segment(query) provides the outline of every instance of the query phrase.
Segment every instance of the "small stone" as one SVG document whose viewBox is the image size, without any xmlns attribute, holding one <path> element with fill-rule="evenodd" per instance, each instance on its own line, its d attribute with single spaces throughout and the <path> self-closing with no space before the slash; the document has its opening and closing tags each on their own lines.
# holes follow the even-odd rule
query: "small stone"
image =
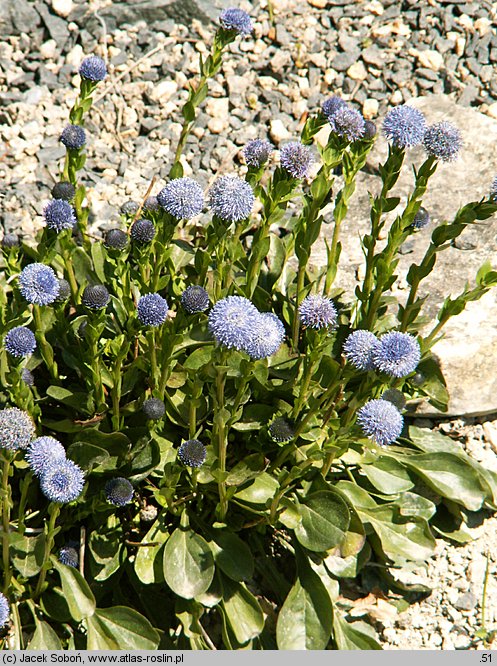
<svg viewBox="0 0 497 666">
<path fill-rule="evenodd" d="M 293 136 L 288 130 L 286 126 L 281 119 L 275 119 L 270 121 L 270 138 L 278 144 L 282 141 L 288 140 Z"/>
<path fill-rule="evenodd" d="M 357 81 L 363 81 L 368 77 L 368 72 L 362 61 L 358 61 L 349 67 L 347 71 L 347 75 L 351 78 Z"/>
<path fill-rule="evenodd" d="M 487 107 L 487 114 L 488 115 L 493 118 L 497 119 L 497 102 L 495 102 Z"/>
<path fill-rule="evenodd" d="M 489 443 L 494 451 L 497 453 L 497 425 L 494 425 L 494 423 L 497 424 L 497 422 L 491 422 L 489 421 L 482 424 L 484 435 L 486 439 Z"/>
<path fill-rule="evenodd" d="M 478 32 L 481 38 L 482 37 L 487 34 L 491 29 L 492 23 L 487 17 L 482 17 L 477 19 L 474 23 L 474 27 Z"/>
<path fill-rule="evenodd" d="M 153 101 L 162 102 L 166 102 L 177 93 L 178 88 L 178 84 L 174 81 L 169 80 L 165 80 L 153 86 L 148 95 Z"/>
<path fill-rule="evenodd" d="M 390 98 L 390 102 L 394 105 L 402 104 L 403 100 L 403 96 L 401 91 L 399 90 L 395 90 L 392 94 Z"/>
<path fill-rule="evenodd" d="M 456 55 L 460 57 L 464 54 L 466 43 L 466 38 L 463 36 L 458 36 L 455 41 L 455 49 Z"/>
<path fill-rule="evenodd" d="M 354 50 L 344 53 L 340 53 L 333 59 L 331 63 L 334 69 L 340 72 L 344 72 L 348 70 L 356 61 L 359 55 L 359 51 Z"/>
<path fill-rule="evenodd" d="M 432 50 L 427 50 L 418 52 L 417 58 L 421 66 L 435 71 L 439 71 L 444 65 L 443 55 L 436 51 Z"/>
<path fill-rule="evenodd" d="M 323 9 L 327 7 L 328 1 L 329 0 L 307 0 L 309 5 L 313 7 Z"/>
<path fill-rule="evenodd" d="M 208 121 L 207 126 L 210 132 L 214 134 L 220 134 L 225 130 L 228 125 L 227 121 L 220 118 L 212 118 Z"/>
<path fill-rule="evenodd" d="M 373 0 L 365 6 L 365 10 L 377 16 L 381 16 L 384 12 L 384 8 L 382 4 L 379 0 Z"/>
<path fill-rule="evenodd" d="M 56 14 L 64 18 L 66 18 L 73 10 L 74 6 L 72 0 L 52 0 L 52 8 Z"/>
<path fill-rule="evenodd" d="M 363 115 L 365 119 L 369 119 L 373 118 L 378 115 L 379 107 L 379 100 L 372 98 L 368 98 L 364 101 L 363 108 Z"/>
<path fill-rule="evenodd" d="M 44 59 L 54 59 L 57 53 L 57 44 L 54 39 L 49 39 L 41 45 L 39 49 L 40 53 Z"/>
<path fill-rule="evenodd" d="M 463 611 L 467 611 L 471 610 L 475 608 L 478 601 L 477 597 L 470 591 L 463 594 L 458 597 L 454 604 L 455 608 Z"/>
</svg>

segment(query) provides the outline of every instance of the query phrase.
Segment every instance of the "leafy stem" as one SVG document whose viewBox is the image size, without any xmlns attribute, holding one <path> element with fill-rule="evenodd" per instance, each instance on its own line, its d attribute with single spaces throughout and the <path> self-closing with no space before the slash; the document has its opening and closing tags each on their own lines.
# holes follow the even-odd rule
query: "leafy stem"
<svg viewBox="0 0 497 666">
<path fill-rule="evenodd" d="M 50 517 L 46 531 L 45 546 L 44 551 L 43 562 L 33 598 L 37 599 L 40 595 L 43 589 L 47 573 L 50 567 L 50 556 L 54 543 L 54 539 L 60 528 L 55 528 L 56 521 L 59 515 L 61 506 L 59 503 L 51 503 L 49 507 L 49 513 Z"/>
</svg>

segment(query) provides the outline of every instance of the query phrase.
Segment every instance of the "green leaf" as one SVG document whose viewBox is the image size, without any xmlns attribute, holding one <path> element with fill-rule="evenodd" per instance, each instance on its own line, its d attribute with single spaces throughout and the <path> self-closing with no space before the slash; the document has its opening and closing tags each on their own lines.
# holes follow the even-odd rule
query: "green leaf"
<svg viewBox="0 0 497 666">
<path fill-rule="evenodd" d="M 35 618 L 36 629 L 30 641 L 27 646 L 26 650 L 61 650 L 62 646 L 57 634 L 47 622 Z"/>
<path fill-rule="evenodd" d="M 91 244 L 91 253 L 95 274 L 102 284 L 106 284 L 106 277 L 104 268 L 105 262 L 106 252 L 102 243 L 95 242 Z"/>
<path fill-rule="evenodd" d="M 213 352 L 213 347 L 209 345 L 210 346 L 203 346 L 196 349 L 188 356 L 183 364 L 183 368 L 191 370 L 198 370 L 204 366 L 212 360 Z"/>
<path fill-rule="evenodd" d="M 11 532 L 10 540 L 12 564 L 23 577 L 28 578 L 35 576 L 40 572 L 43 563 L 45 543 L 45 535 L 41 534 L 35 537 L 29 537 L 15 532 Z"/>
<path fill-rule="evenodd" d="M 86 618 L 91 617 L 95 611 L 96 605 L 95 599 L 86 581 L 79 572 L 75 568 L 67 566 L 61 563 L 55 558 L 53 558 L 53 565 L 60 575 L 62 586 L 62 590 L 70 612 L 73 619 L 79 622 Z"/>
<path fill-rule="evenodd" d="M 394 458 L 380 455 L 372 464 L 360 464 L 361 468 L 372 485 L 382 493 L 388 495 L 406 491 L 412 488 L 414 484 L 410 478 L 407 469 L 399 462 Z"/>
<path fill-rule="evenodd" d="M 254 569 L 254 562 L 252 554 L 249 547 L 235 534 L 227 530 L 215 530 L 213 540 L 209 542 L 214 558 L 216 565 L 230 578 L 235 581 L 241 581 L 251 579 Z"/>
<path fill-rule="evenodd" d="M 87 650 L 156 650 L 159 644 L 159 635 L 146 618 L 136 611 L 130 608 L 122 606 L 116 606 L 106 609 L 97 609 L 94 614 L 85 621 L 88 633 L 87 644 Z"/>
<path fill-rule="evenodd" d="M 169 535 L 169 534 L 163 522 L 160 518 L 154 522 L 151 528 L 141 541 L 144 543 L 154 543 L 157 545 L 151 546 L 145 546 L 138 548 L 134 564 L 135 573 L 141 582 L 146 585 L 156 583 L 163 583 L 162 560 L 159 567 L 158 555 Z"/>
<path fill-rule="evenodd" d="M 338 650 L 382 650 L 381 646 L 375 637 L 373 628 L 363 622 L 348 623 L 343 617 L 337 608 L 334 605 L 333 616 L 333 628 L 335 641 Z"/>
<path fill-rule="evenodd" d="M 89 547 L 92 557 L 90 560 L 90 570 L 95 581 L 102 581 L 106 580 L 119 569 L 121 562 L 120 556 L 122 549 L 122 530 L 118 529 L 113 530 L 95 531 L 91 533 L 89 541 Z"/>
<path fill-rule="evenodd" d="M 264 505 L 273 498 L 279 487 L 277 480 L 266 472 L 261 472 L 249 486 L 236 493 L 235 496 L 239 500 L 253 504 L 260 504 Z"/>
<path fill-rule="evenodd" d="M 233 467 L 229 472 L 226 480 L 226 484 L 232 486 L 239 486 L 251 479 L 256 478 L 261 473 L 264 468 L 264 457 L 260 454 L 256 453 L 247 456 Z"/>
<path fill-rule="evenodd" d="M 421 373 L 425 378 L 421 387 L 422 392 L 428 396 L 430 404 L 441 411 L 446 412 L 448 408 L 449 395 L 444 378 L 438 363 L 432 357 L 428 357 L 420 362 L 417 367 L 417 371 Z"/>
<path fill-rule="evenodd" d="M 294 530 L 298 541 L 306 548 L 313 551 L 325 551 L 340 544 L 344 540 L 350 521 L 350 514 L 348 506 L 341 496 L 336 493 L 328 491 L 321 491 L 309 495 L 300 506 L 299 511 L 302 517 L 302 521 Z"/>
<path fill-rule="evenodd" d="M 108 452 L 102 448 L 82 441 L 78 441 L 70 445 L 67 451 L 67 456 L 74 462 L 85 470 L 89 470 L 94 466 L 101 465 L 105 465 L 105 463 L 110 457 Z"/>
<path fill-rule="evenodd" d="M 223 593 L 222 605 L 224 609 L 228 621 L 237 641 L 241 644 L 246 643 L 260 634 L 264 626 L 264 615 L 256 598 L 248 590 L 243 583 L 236 583 L 231 581 L 227 578 L 223 577 L 221 582 Z"/>
<path fill-rule="evenodd" d="M 204 538 L 189 529 L 177 528 L 167 541 L 164 550 L 163 566 L 165 580 L 173 592 L 186 599 L 190 599 L 205 592 L 209 587 L 213 578 L 215 569 L 213 556 L 208 544 Z"/>
<path fill-rule="evenodd" d="M 160 452 L 160 448 L 158 444 L 154 439 L 150 439 L 133 457 L 130 471 L 127 477 L 129 480 L 136 483 L 144 478 L 160 464 L 161 459 Z"/>
</svg>

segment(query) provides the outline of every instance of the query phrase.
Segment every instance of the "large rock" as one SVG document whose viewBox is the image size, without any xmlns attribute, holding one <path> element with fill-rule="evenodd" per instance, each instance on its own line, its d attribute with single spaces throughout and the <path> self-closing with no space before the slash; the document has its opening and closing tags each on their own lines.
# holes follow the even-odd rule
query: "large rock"
<svg viewBox="0 0 497 666">
<path fill-rule="evenodd" d="M 447 164 L 440 163 L 423 201 L 432 216 L 431 226 L 410 237 L 400 261 L 399 275 L 404 278 L 411 263 L 419 263 L 429 242 L 432 228 L 443 220 L 452 220 L 460 206 L 487 196 L 494 176 L 497 171 L 494 158 L 497 139 L 497 122 L 471 108 L 457 106 L 448 96 L 434 96 L 412 100 L 412 105 L 423 111 L 429 124 L 447 119 L 461 129 L 464 144 L 459 161 Z M 445 338 L 435 345 L 434 351 L 440 359 L 450 393 L 449 415 L 497 413 L 497 288 L 478 302 L 469 304 L 465 312 L 450 321 L 445 328 Z M 439 254 L 434 271 L 421 285 L 421 294 L 429 294 L 424 311 L 433 321 L 444 299 L 449 295 L 454 296 L 461 292 L 467 282 L 473 285 L 476 271 L 487 260 L 497 268 L 497 221 L 495 216 L 466 229 L 454 245 Z M 380 187 L 380 177 L 361 172 L 357 181 L 357 189 L 341 234 L 343 249 L 336 285 L 344 287 L 351 298 L 364 262 L 358 238 L 369 231 L 369 207 L 368 192 L 377 193 Z M 407 164 L 393 192 L 402 198 L 401 206 L 414 185 L 411 164 L 420 165 L 425 157 L 423 148 L 409 150 Z M 384 161 L 387 153 L 387 142 L 380 135 L 368 163 L 372 166 Z M 325 246 L 321 239 L 313 256 L 314 263 L 320 265 L 326 262 Z M 394 294 L 402 301 L 407 297 L 407 286 L 405 282 Z M 417 410 L 421 413 L 437 413 L 424 402 Z M 332 225 L 324 225 L 323 236 L 331 240 Z M 424 330 L 431 330 L 433 323 Z"/>
<path fill-rule="evenodd" d="M 33 5 L 25 0 L 0 0 L 0 38 L 4 38 L 14 35 L 19 35 L 23 32 L 29 34 L 40 24 L 40 17 Z"/>
</svg>

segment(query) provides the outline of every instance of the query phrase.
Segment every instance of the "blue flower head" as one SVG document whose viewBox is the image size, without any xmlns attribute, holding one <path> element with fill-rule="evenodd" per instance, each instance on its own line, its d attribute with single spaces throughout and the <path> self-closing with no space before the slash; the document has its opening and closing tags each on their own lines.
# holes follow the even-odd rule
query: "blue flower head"
<svg viewBox="0 0 497 666">
<path fill-rule="evenodd" d="M 94 285 L 85 287 L 81 299 L 83 305 L 93 310 L 97 310 L 105 308 L 109 302 L 110 296 L 107 288 L 103 285 Z"/>
<path fill-rule="evenodd" d="M 78 568 L 79 562 L 79 553 L 77 549 L 77 542 L 71 541 L 66 544 L 60 548 L 58 560 L 63 564 L 74 568 Z"/>
<path fill-rule="evenodd" d="M 50 501 L 60 503 L 68 503 L 77 499 L 82 491 L 84 483 L 84 474 L 80 467 L 70 460 L 63 458 L 57 458 L 47 465 L 44 471 L 41 475 L 40 486 L 43 493 Z"/>
<path fill-rule="evenodd" d="M 422 144 L 426 129 L 426 124 L 424 116 L 420 111 L 412 107 L 405 105 L 400 105 L 390 110 L 387 114 L 384 120 L 383 129 L 385 136 L 392 141 L 393 145 L 402 148 L 407 148 Z"/>
<path fill-rule="evenodd" d="M 1 247 L 8 249 L 16 247 L 19 247 L 19 238 L 18 234 L 14 233 L 5 233 L 1 241 Z"/>
<path fill-rule="evenodd" d="M 303 178 L 307 176 L 314 161 L 313 154 L 311 148 L 299 142 L 290 142 L 282 147 L 280 151 L 280 160 L 282 168 L 295 178 Z"/>
<path fill-rule="evenodd" d="M 442 121 L 428 127 L 424 135 L 423 144 L 427 154 L 445 162 L 456 160 L 460 151 L 462 143 L 460 131 L 452 124 L 446 121 Z"/>
<path fill-rule="evenodd" d="M 15 357 L 20 358 L 28 356 L 32 354 L 36 347 L 36 340 L 32 331 L 26 327 L 22 326 L 18 326 L 9 330 L 5 336 L 4 341 L 5 348 L 8 353 Z"/>
<path fill-rule="evenodd" d="M 337 312 L 332 300 L 321 295 L 308 295 L 302 302 L 299 307 L 299 316 L 302 323 L 305 327 L 317 329 L 328 327 L 334 327 L 337 322 Z"/>
<path fill-rule="evenodd" d="M 290 424 L 282 417 L 278 417 L 269 425 L 269 433 L 271 438 L 276 442 L 283 442 L 290 441 L 294 436 L 294 431 Z"/>
<path fill-rule="evenodd" d="M 121 205 L 120 209 L 120 213 L 123 215 L 132 217 L 136 214 L 140 207 L 139 203 L 133 200 L 128 200 Z"/>
<path fill-rule="evenodd" d="M 44 209 L 43 214 L 47 227 L 52 230 L 58 233 L 66 229 L 72 229 L 76 223 L 76 218 L 73 207 L 66 201 L 62 199 L 54 199 L 47 204 Z"/>
<path fill-rule="evenodd" d="M 160 209 L 160 207 L 157 196 L 151 195 L 146 198 L 143 204 L 143 209 L 153 213 L 154 212 L 158 212 Z"/>
<path fill-rule="evenodd" d="M 60 138 L 60 140 L 67 148 L 76 150 L 81 149 L 85 145 L 86 141 L 86 135 L 85 131 L 83 127 L 79 125 L 71 125 L 66 126 L 62 132 Z"/>
<path fill-rule="evenodd" d="M 351 333 L 347 338 L 343 347 L 343 352 L 347 360 L 358 369 L 363 370 L 373 370 L 375 366 L 373 358 L 373 351 L 379 343 L 375 335 L 369 331 L 360 329 Z"/>
<path fill-rule="evenodd" d="M 105 494 L 108 501 L 115 506 L 121 507 L 126 505 L 132 500 L 134 492 L 133 485 L 125 478 L 121 477 L 117 477 L 107 481 L 105 485 Z"/>
<path fill-rule="evenodd" d="M 228 30 L 234 30 L 239 34 L 243 36 L 250 35 L 253 30 L 252 22 L 250 16 L 244 10 L 237 8 L 228 8 L 221 12 L 219 19 L 223 27 Z"/>
<path fill-rule="evenodd" d="M 132 225 L 130 229 L 130 235 L 133 240 L 142 244 L 146 244 L 151 242 L 154 239 L 156 232 L 154 225 L 152 221 L 147 219 L 137 219 Z"/>
<path fill-rule="evenodd" d="M 29 386 L 34 386 L 34 378 L 33 374 L 29 369 L 25 368 L 23 368 L 21 374 L 21 378 L 24 383 Z"/>
<path fill-rule="evenodd" d="M 59 282 L 53 269 L 41 263 L 33 263 L 26 266 L 22 271 L 19 277 L 19 288 L 22 295 L 28 302 L 38 305 L 47 305 L 55 301 L 59 293 L 60 288 Z"/>
<path fill-rule="evenodd" d="M 412 223 L 412 227 L 417 230 L 420 230 L 426 227 L 430 222 L 430 215 L 428 211 L 424 207 L 420 207 L 418 211 L 415 215 Z"/>
<path fill-rule="evenodd" d="M 15 407 L 0 410 L 0 448 L 4 448 L 10 450 L 26 449 L 29 445 L 35 434 L 35 427 L 33 422 L 28 413 Z"/>
<path fill-rule="evenodd" d="M 368 402 L 359 410 L 357 420 L 366 436 L 372 439 L 380 445 L 388 445 L 392 443 L 400 436 L 403 426 L 403 417 L 395 406 L 389 401 L 381 399 L 376 399 Z"/>
<path fill-rule="evenodd" d="M 268 161 L 269 157 L 273 151 L 273 146 L 268 140 L 255 139 L 248 142 L 243 149 L 243 153 L 247 164 L 256 167 L 260 167 Z"/>
<path fill-rule="evenodd" d="M 204 205 L 204 197 L 202 187 L 194 180 L 187 177 L 182 177 L 171 181 L 161 190 L 157 196 L 157 201 L 162 208 L 177 220 L 189 220 L 198 215 L 202 212 Z"/>
<path fill-rule="evenodd" d="M 141 323 L 148 326 L 157 327 L 161 325 L 166 321 L 168 313 L 168 305 L 166 300 L 158 294 L 154 293 L 150 294 L 146 294 L 139 299 L 137 306 L 137 316 Z"/>
<path fill-rule="evenodd" d="M 26 461 L 33 472 L 36 476 L 40 476 L 52 465 L 55 460 L 66 459 L 66 452 L 62 444 L 57 440 L 49 436 L 43 436 L 35 439 L 29 445 L 26 455 Z"/>
<path fill-rule="evenodd" d="M 363 117 L 358 111 L 347 106 L 343 106 L 338 109 L 329 117 L 329 121 L 332 131 L 340 136 L 344 137 L 350 141 L 356 141 L 362 138 L 365 132 L 365 122 Z"/>
<path fill-rule="evenodd" d="M 250 337 L 243 350 L 253 359 L 259 359 L 266 358 L 277 352 L 283 341 L 285 334 L 284 326 L 277 316 L 272 313 L 260 313 L 255 320 Z"/>
<path fill-rule="evenodd" d="M 55 199 L 61 199 L 66 201 L 70 201 L 74 199 L 75 193 L 75 187 L 69 182 L 66 181 L 56 182 L 51 191 L 52 197 Z"/>
<path fill-rule="evenodd" d="M 117 228 L 113 228 L 108 230 L 105 234 L 104 241 L 106 246 L 115 249 L 119 250 L 123 250 L 127 246 L 128 242 L 128 235 L 123 231 Z"/>
<path fill-rule="evenodd" d="M 199 440 L 193 439 L 182 443 L 178 450 L 178 457 L 184 465 L 196 468 L 201 466 L 205 460 L 206 456 L 206 448 Z"/>
<path fill-rule="evenodd" d="M 0 592 L 0 628 L 3 628 L 8 623 L 10 615 L 10 609 L 8 601 L 4 594 Z"/>
<path fill-rule="evenodd" d="M 89 56 L 83 60 L 79 68 L 79 73 L 81 77 L 94 82 L 102 81 L 106 77 L 107 73 L 106 65 L 103 59 L 97 56 Z"/>
<path fill-rule="evenodd" d="M 391 376 L 399 378 L 407 376 L 416 369 L 421 357 L 421 353 L 419 344 L 413 336 L 409 334 L 396 331 L 392 331 L 383 335 L 380 339 L 378 344 L 373 351 L 373 359 L 376 369 Z"/>
<path fill-rule="evenodd" d="M 406 400 L 402 392 L 397 389 L 394 388 L 390 389 L 386 389 L 381 396 L 381 400 L 386 400 L 390 402 L 401 412 L 405 409 L 406 404 Z"/>
<path fill-rule="evenodd" d="M 210 312 L 208 319 L 208 329 L 213 335 L 217 342 L 231 349 L 245 350 L 250 343 L 254 328 L 257 324 L 260 314 L 256 308 L 248 299 L 238 296 L 229 296 L 215 303 Z"/>
<path fill-rule="evenodd" d="M 155 420 L 160 420 L 164 416 L 165 412 L 165 405 L 163 401 L 157 398 L 149 398 L 144 401 L 142 406 L 142 410 L 148 419 Z"/>
<path fill-rule="evenodd" d="M 364 135 L 362 138 L 365 140 L 371 140 L 376 136 L 377 132 L 376 124 L 373 121 L 369 120 L 365 120 L 364 127 Z"/>
<path fill-rule="evenodd" d="M 331 96 L 322 103 L 321 109 L 324 116 L 329 120 L 338 110 L 342 108 L 347 107 L 347 104 L 344 100 L 337 96 Z"/>
<path fill-rule="evenodd" d="M 251 214 L 255 199 L 253 191 L 249 183 L 235 176 L 224 175 L 218 178 L 212 186 L 209 192 L 209 204 L 215 216 L 225 221 L 231 222 L 235 222 L 246 219 Z"/>
<path fill-rule="evenodd" d="M 202 312 L 208 309 L 210 302 L 209 296 L 206 290 L 200 286 L 196 285 L 191 285 L 185 289 L 181 297 L 181 303 L 183 307 L 188 314 L 193 314 Z"/>
<path fill-rule="evenodd" d="M 69 282 L 63 278 L 59 280 L 59 294 L 56 301 L 63 302 L 67 300 L 71 294 Z"/>
</svg>

